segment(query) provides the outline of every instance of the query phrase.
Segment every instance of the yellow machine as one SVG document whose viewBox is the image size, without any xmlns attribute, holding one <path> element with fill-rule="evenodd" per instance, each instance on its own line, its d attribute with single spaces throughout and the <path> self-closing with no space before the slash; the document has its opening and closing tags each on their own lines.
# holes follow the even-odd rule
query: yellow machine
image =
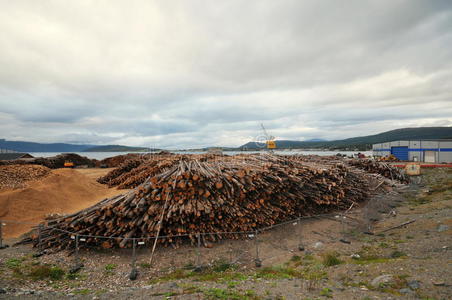
<svg viewBox="0 0 452 300">
<path fill-rule="evenodd" d="M 75 164 L 73 162 L 69 161 L 65 161 L 64 166 L 66 168 L 74 168 Z"/>
<path fill-rule="evenodd" d="M 266 138 L 266 145 L 267 149 L 276 149 L 276 143 L 274 139 L 275 139 L 275 137 L 268 134 L 263 124 L 261 124 L 261 126 L 263 130 L 264 134 Z"/>
<path fill-rule="evenodd" d="M 383 161 L 398 161 L 398 159 L 392 154 L 388 155 L 390 156 L 379 157 L 381 158 L 378 160 Z"/>
</svg>

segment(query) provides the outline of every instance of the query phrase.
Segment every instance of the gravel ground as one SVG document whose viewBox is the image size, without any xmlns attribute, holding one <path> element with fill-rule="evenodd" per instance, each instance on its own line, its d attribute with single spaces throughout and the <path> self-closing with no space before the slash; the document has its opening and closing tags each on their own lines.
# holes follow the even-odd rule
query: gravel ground
<svg viewBox="0 0 452 300">
<path fill-rule="evenodd" d="M 160 249 L 157 253 L 154 268 L 148 266 L 150 254 L 148 249 L 139 249 L 137 257 L 138 279 L 132 282 L 128 279 L 132 258 L 130 250 L 101 251 L 91 250 L 80 252 L 80 258 L 86 266 L 75 276 L 70 276 L 67 271 L 74 265 L 74 257 L 64 252 L 33 258 L 34 250 L 27 246 L 12 247 L 0 251 L 0 298 L 43 299 L 67 298 L 76 299 L 327 299 L 452 299 L 452 253 L 452 174 L 450 169 L 429 170 L 423 177 L 421 183 L 386 191 L 373 199 L 365 207 L 352 209 L 343 228 L 338 218 L 305 220 L 300 224 L 289 224 L 259 236 L 259 257 L 262 261 L 262 268 L 256 268 L 253 261 L 256 257 L 255 240 L 235 241 L 225 241 L 211 248 L 201 248 L 201 264 L 211 267 L 197 273 L 189 270 L 197 262 L 196 248 L 185 246 L 178 249 Z M 58 280 L 48 276 L 43 279 L 32 278 L 29 273 L 34 267 L 47 264 L 59 268 L 66 273 Z M 390 228 L 413 221 L 404 227 Z M 373 235 L 366 234 L 369 225 Z M 299 244 L 304 245 L 304 251 L 299 250 Z M 236 261 L 233 266 L 226 263 Z"/>
</svg>

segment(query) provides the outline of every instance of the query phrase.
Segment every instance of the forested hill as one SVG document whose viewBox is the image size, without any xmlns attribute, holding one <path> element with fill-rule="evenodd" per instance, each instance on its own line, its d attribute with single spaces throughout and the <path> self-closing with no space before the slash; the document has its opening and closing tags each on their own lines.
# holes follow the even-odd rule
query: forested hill
<svg viewBox="0 0 452 300">
<path fill-rule="evenodd" d="M 373 135 L 330 141 L 304 141 L 282 140 L 276 140 L 277 148 L 284 149 L 315 148 L 338 149 L 348 149 L 369 150 L 372 148 L 372 144 L 400 140 L 413 140 L 436 139 L 452 139 L 452 127 L 420 127 L 418 128 L 405 128 L 393 130 Z M 238 148 L 243 149 L 259 149 L 264 145 L 253 142 L 248 142 L 248 143 Z"/>
</svg>

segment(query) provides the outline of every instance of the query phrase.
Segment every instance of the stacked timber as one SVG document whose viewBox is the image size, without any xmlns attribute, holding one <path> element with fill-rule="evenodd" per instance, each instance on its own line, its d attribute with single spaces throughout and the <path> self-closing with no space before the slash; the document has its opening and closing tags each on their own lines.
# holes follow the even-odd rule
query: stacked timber
<svg viewBox="0 0 452 300">
<path fill-rule="evenodd" d="M 185 241 L 194 241 L 197 233 L 215 233 L 203 236 L 205 241 L 223 238 L 240 238 L 234 232 L 253 231 L 302 216 L 328 212 L 333 210 L 344 209 L 367 198 L 369 189 L 366 179 L 342 163 L 321 167 L 306 166 L 303 162 L 276 155 L 249 155 L 245 157 L 225 157 L 220 160 L 213 157 L 201 160 L 196 156 L 181 156 L 160 173 L 149 177 L 135 189 L 125 194 L 104 200 L 93 206 L 76 213 L 50 220 L 41 235 L 41 239 L 31 239 L 35 246 L 58 250 L 74 248 L 74 241 L 70 236 L 77 234 L 85 236 L 86 240 L 83 245 L 97 246 L 106 248 L 115 247 L 130 247 L 132 243 L 130 238 L 145 238 L 159 235 L 168 237 L 159 240 L 160 244 L 176 246 Z M 95 236 L 111 237 L 111 239 L 100 239 Z M 229 232 L 225 235 L 215 234 Z"/>
<path fill-rule="evenodd" d="M 97 180 L 99 183 L 106 184 L 110 187 L 116 187 L 120 189 L 129 189 L 134 188 L 144 183 L 147 178 L 154 176 L 160 173 L 176 164 L 181 160 L 186 160 L 191 158 L 195 158 L 201 161 L 212 160 L 218 157 L 223 157 L 210 154 L 206 155 L 177 155 L 164 152 L 160 154 L 154 154 L 146 156 L 137 157 L 125 161 L 117 168 Z"/>
<path fill-rule="evenodd" d="M 409 177 L 405 174 L 403 170 L 383 162 L 379 162 L 374 160 L 366 159 L 350 159 L 347 163 L 352 166 L 365 170 L 366 172 L 379 174 L 387 178 L 392 180 L 396 180 L 402 183 L 409 183 Z"/>
<path fill-rule="evenodd" d="M 50 169 L 46 167 L 38 165 L 7 165 L 3 166 L 0 166 L 0 190 L 5 189 L 11 189 L 22 188 L 26 187 L 28 182 L 35 180 L 40 179 L 50 174 Z"/>
</svg>

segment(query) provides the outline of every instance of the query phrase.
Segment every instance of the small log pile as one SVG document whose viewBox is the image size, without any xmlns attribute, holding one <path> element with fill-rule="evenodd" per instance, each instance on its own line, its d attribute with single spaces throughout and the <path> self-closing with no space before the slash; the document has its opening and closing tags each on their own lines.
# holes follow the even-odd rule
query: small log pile
<svg viewBox="0 0 452 300">
<path fill-rule="evenodd" d="M 28 181 L 36 180 L 42 178 L 46 176 L 50 173 L 50 169 L 46 167 L 37 165 L 8 165 L 4 166 L 0 166 L 0 189 L 12 189 L 23 188 L 27 186 Z"/>
<path fill-rule="evenodd" d="M 320 168 L 308 166 L 299 161 L 280 156 L 268 155 L 249 155 L 245 157 L 225 157 L 219 160 L 212 157 L 201 160 L 196 156 L 181 156 L 160 173 L 147 178 L 144 183 L 128 193 L 104 200 L 93 206 L 76 213 L 48 221 L 48 226 L 42 232 L 40 240 L 32 238 L 23 242 L 30 242 L 45 249 L 50 248 L 56 250 L 73 249 L 74 243 L 69 232 L 87 236 L 83 245 L 99 246 L 104 248 L 119 247 L 131 247 L 131 238 L 159 236 L 174 236 L 171 238 L 159 239 L 160 244 L 176 246 L 185 241 L 194 241 L 196 234 L 209 232 L 213 233 L 230 232 L 226 235 L 204 235 L 204 242 L 225 238 L 241 238 L 235 232 L 252 231 L 306 215 L 316 214 L 349 207 L 353 204 L 365 200 L 368 196 L 368 183 L 361 173 L 355 174 L 352 169 L 343 164 L 337 164 Z M 100 239 L 95 236 L 111 237 L 111 239 Z"/>
<path fill-rule="evenodd" d="M 409 177 L 400 169 L 383 162 L 379 162 L 374 160 L 364 159 L 350 159 L 347 163 L 352 166 L 359 168 L 366 171 L 366 172 L 379 174 L 387 178 L 392 180 L 396 180 L 402 183 L 409 183 Z"/>
<path fill-rule="evenodd" d="M 127 160 L 122 163 L 116 168 L 104 176 L 101 177 L 97 179 L 98 182 L 102 184 L 106 184 L 110 187 L 116 186 L 123 182 L 117 179 L 122 177 L 120 176 L 126 175 L 131 171 L 143 164 L 143 160 L 139 157 L 136 158 L 132 158 Z"/>
<path fill-rule="evenodd" d="M 99 161 L 96 161 L 96 167 L 101 167 L 116 168 L 120 166 L 127 161 L 133 159 L 143 159 L 150 156 L 152 154 L 136 153 L 127 153 L 129 154 L 119 155 L 115 156 L 106 158 Z"/>
<path fill-rule="evenodd" d="M 63 168 L 66 161 L 72 161 L 76 166 L 80 166 L 95 167 L 96 163 L 96 160 L 90 159 L 84 156 L 79 155 L 74 153 L 65 153 L 61 154 L 51 157 L 41 157 L 26 159 L 24 160 L 22 159 L 6 161 L 0 161 L 0 165 L 39 165 L 44 166 L 51 169 Z"/>
</svg>

